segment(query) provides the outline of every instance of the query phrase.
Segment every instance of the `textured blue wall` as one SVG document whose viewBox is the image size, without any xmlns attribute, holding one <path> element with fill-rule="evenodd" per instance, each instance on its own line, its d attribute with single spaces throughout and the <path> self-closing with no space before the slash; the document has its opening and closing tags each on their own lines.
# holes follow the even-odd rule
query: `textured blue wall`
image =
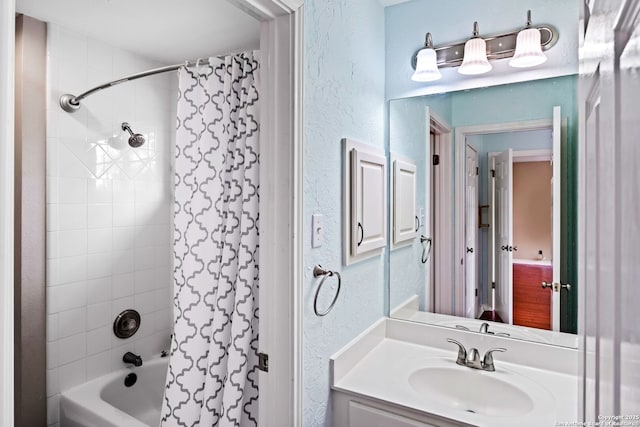
<svg viewBox="0 0 640 427">
<path fill-rule="evenodd" d="M 426 107 L 423 98 L 411 98 L 400 102 L 391 102 L 389 108 L 390 123 L 389 127 L 390 153 L 410 159 L 416 166 L 416 216 L 423 207 L 425 219 L 417 234 L 432 235 L 430 214 L 426 207 L 427 188 L 430 188 L 430 181 L 427 172 L 426 161 L 431 152 L 428 143 L 428 130 L 425 125 Z M 392 249 L 389 256 L 390 269 L 393 273 L 390 277 L 390 289 L 394 290 L 390 295 L 390 311 L 413 296 L 418 294 L 422 310 L 425 306 L 425 278 L 429 275 L 427 265 L 421 262 L 422 247 L 419 238 L 414 238 L 412 244 Z M 389 173 L 393 175 L 393 163 L 389 161 Z M 391 225 L 390 242 L 393 237 L 393 225 Z"/>
<path fill-rule="evenodd" d="M 551 119 L 553 106 L 562 106 L 563 116 L 577 119 L 577 75 L 566 76 L 490 87 L 452 93 L 452 123 L 453 127 L 541 119 Z"/>
<path fill-rule="evenodd" d="M 305 29 L 304 40 L 304 233 L 303 239 L 305 271 L 303 287 L 304 298 L 303 329 L 303 425 L 307 427 L 332 425 L 331 419 L 329 375 L 329 359 L 331 355 L 384 315 L 384 257 L 380 256 L 346 267 L 342 266 L 342 154 L 341 138 L 346 137 L 381 148 L 385 148 L 384 47 L 384 10 L 376 0 L 306 0 L 304 10 Z M 318 263 L 327 268 L 340 271 L 342 278 L 341 294 L 333 311 L 322 319 L 313 314 L 313 298 L 319 281 L 312 277 L 311 270 Z M 318 212 L 324 215 L 324 245 L 320 248 L 311 249 L 311 215 Z"/>
</svg>

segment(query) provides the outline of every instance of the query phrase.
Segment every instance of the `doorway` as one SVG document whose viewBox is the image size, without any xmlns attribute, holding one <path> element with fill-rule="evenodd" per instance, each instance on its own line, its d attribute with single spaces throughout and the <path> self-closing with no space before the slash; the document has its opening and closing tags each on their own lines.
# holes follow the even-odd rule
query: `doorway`
<svg viewBox="0 0 640 427">
<path fill-rule="evenodd" d="M 552 149 L 528 150 L 517 150 L 509 149 L 507 153 L 489 152 L 490 176 L 490 189 L 489 206 L 494 230 L 489 240 L 496 240 L 487 247 L 491 253 L 489 265 L 496 268 L 491 283 L 497 283 L 491 290 L 491 310 L 501 321 L 516 325 L 551 330 L 551 302 L 547 291 L 540 284 L 552 282 L 553 242 L 553 220 L 552 213 L 553 186 Z M 508 252 L 512 254 L 511 268 L 505 256 Z M 510 283 L 505 288 L 504 283 Z"/>
<path fill-rule="evenodd" d="M 460 128 L 456 129 L 456 147 L 464 147 L 456 153 L 456 203 L 464 208 L 457 211 L 457 256 L 460 262 L 456 274 L 465 295 L 458 295 L 465 303 L 464 316 L 526 326 L 547 325 L 548 329 L 559 330 L 560 307 L 559 300 L 560 290 L 565 290 L 559 282 L 560 260 L 560 161 L 549 163 L 550 158 L 560 159 L 561 125 L 559 106 L 554 111 L 554 120 L 542 120 Z M 541 203 L 533 201 L 534 219 L 545 223 L 553 236 L 552 244 L 540 246 L 540 241 L 529 243 L 526 230 L 531 226 L 525 226 L 524 237 L 516 237 L 514 230 L 514 163 L 517 170 L 524 164 L 545 163 L 558 179 L 550 180 L 540 176 L 531 176 L 531 180 L 547 189 L 547 195 L 554 194 L 554 201 L 546 203 L 552 206 L 543 211 Z M 523 267 L 519 265 L 532 266 L 537 273 L 525 281 L 532 294 L 522 296 Z M 479 159 L 476 167 L 471 159 L 477 154 Z M 514 303 L 519 308 L 520 314 L 514 314 Z M 537 315 L 532 315 L 522 308 L 527 307 Z M 479 188 L 477 192 L 473 190 L 476 180 Z M 522 227 L 518 227 L 518 236 L 522 236 Z M 531 245 L 537 246 L 531 255 Z M 524 197 L 517 197 L 519 203 Z"/>
</svg>

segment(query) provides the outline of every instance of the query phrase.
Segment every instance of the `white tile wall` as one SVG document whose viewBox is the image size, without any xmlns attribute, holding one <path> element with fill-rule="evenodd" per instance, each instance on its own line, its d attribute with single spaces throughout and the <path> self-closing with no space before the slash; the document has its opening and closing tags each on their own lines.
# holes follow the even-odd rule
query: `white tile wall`
<svg viewBox="0 0 640 427">
<path fill-rule="evenodd" d="M 147 358 L 167 348 L 171 327 L 171 200 L 172 170 L 171 165 L 177 84 L 175 74 L 149 77 L 102 91 L 83 101 L 81 110 L 71 115 L 58 108 L 58 97 L 65 93 L 78 94 L 97 84 L 162 65 L 69 31 L 56 25 L 48 25 L 47 84 L 47 373 L 48 425 L 59 423 L 59 392 L 122 367 L 122 355 L 128 350 Z M 117 314 L 128 308 L 137 309 L 142 317 L 141 326 L 135 337 L 125 340 L 114 337 L 111 324 Z M 123 121 L 129 122 L 134 131 L 145 134 L 148 143 L 135 150 L 127 146 L 127 135 L 119 129 Z"/>
</svg>

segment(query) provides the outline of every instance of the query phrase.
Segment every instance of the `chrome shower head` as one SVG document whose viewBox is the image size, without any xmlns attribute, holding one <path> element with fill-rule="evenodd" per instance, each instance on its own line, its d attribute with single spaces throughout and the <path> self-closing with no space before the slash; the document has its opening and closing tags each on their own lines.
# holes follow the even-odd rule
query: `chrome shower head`
<svg viewBox="0 0 640 427">
<path fill-rule="evenodd" d="M 127 122 L 123 122 L 121 126 L 122 130 L 128 132 L 130 136 L 128 140 L 128 144 L 133 148 L 137 148 L 141 146 L 145 143 L 145 139 L 143 135 L 138 133 L 133 133 L 128 123 Z"/>
</svg>

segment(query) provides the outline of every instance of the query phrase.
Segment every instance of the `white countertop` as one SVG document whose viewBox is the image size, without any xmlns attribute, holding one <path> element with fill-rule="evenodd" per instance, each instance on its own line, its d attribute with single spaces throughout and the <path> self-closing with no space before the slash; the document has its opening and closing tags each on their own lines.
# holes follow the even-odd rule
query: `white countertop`
<svg viewBox="0 0 640 427">
<path fill-rule="evenodd" d="M 503 426 L 534 427 L 553 426 L 556 421 L 573 421 L 577 419 L 578 380 L 575 376 L 562 372 L 562 368 L 553 370 L 507 362 L 505 359 L 513 358 L 526 349 L 527 343 L 511 340 L 516 346 L 510 349 L 508 340 L 490 337 L 476 342 L 493 346 L 495 339 L 502 346 L 507 348 L 508 352 L 494 355 L 496 372 L 478 371 L 455 365 L 457 350 L 455 346 L 445 342 L 446 349 L 439 348 L 442 337 L 436 328 L 425 325 L 421 332 L 434 336 L 436 346 L 431 346 L 390 337 L 397 334 L 394 330 L 405 328 L 400 321 L 384 319 L 332 357 L 332 389 L 394 405 L 478 426 L 498 427 Z M 531 396 L 535 396 L 533 409 L 527 414 L 515 417 L 489 416 L 468 412 L 435 402 L 438 400 L 417 392 L 411 386 L 408 379 L 413 372 L 434 363 L 452 368 L 469 369 L 471 374 L 492 376 L 503 381 L 526 380 L 519 384 L 530 384 Z M 470 341 L 467 347 L 476 346 L 472 334 L 466 332 L 450 331 L 449 336 L 464 343 Z M 550 352 L 549 357 L 573 358 L 573 353 L 566 349 L 557 350 L 547 345 Z M 530 344 L 532 352 L 543 353 L 545 346 Z M 416 325 L 406 325 L 413 331 L 408 334 L 415 334 Z M 485 349 L 477 345 L 483 355 Z M 394 322 L 389 328 L 387 322 Z M 512 350 L 511 357 L 505 357 Z M 575 363 L 571 360 L 564 362 Z M 538 356 L 545 357 L 545 353 Z"/>
</svg>

